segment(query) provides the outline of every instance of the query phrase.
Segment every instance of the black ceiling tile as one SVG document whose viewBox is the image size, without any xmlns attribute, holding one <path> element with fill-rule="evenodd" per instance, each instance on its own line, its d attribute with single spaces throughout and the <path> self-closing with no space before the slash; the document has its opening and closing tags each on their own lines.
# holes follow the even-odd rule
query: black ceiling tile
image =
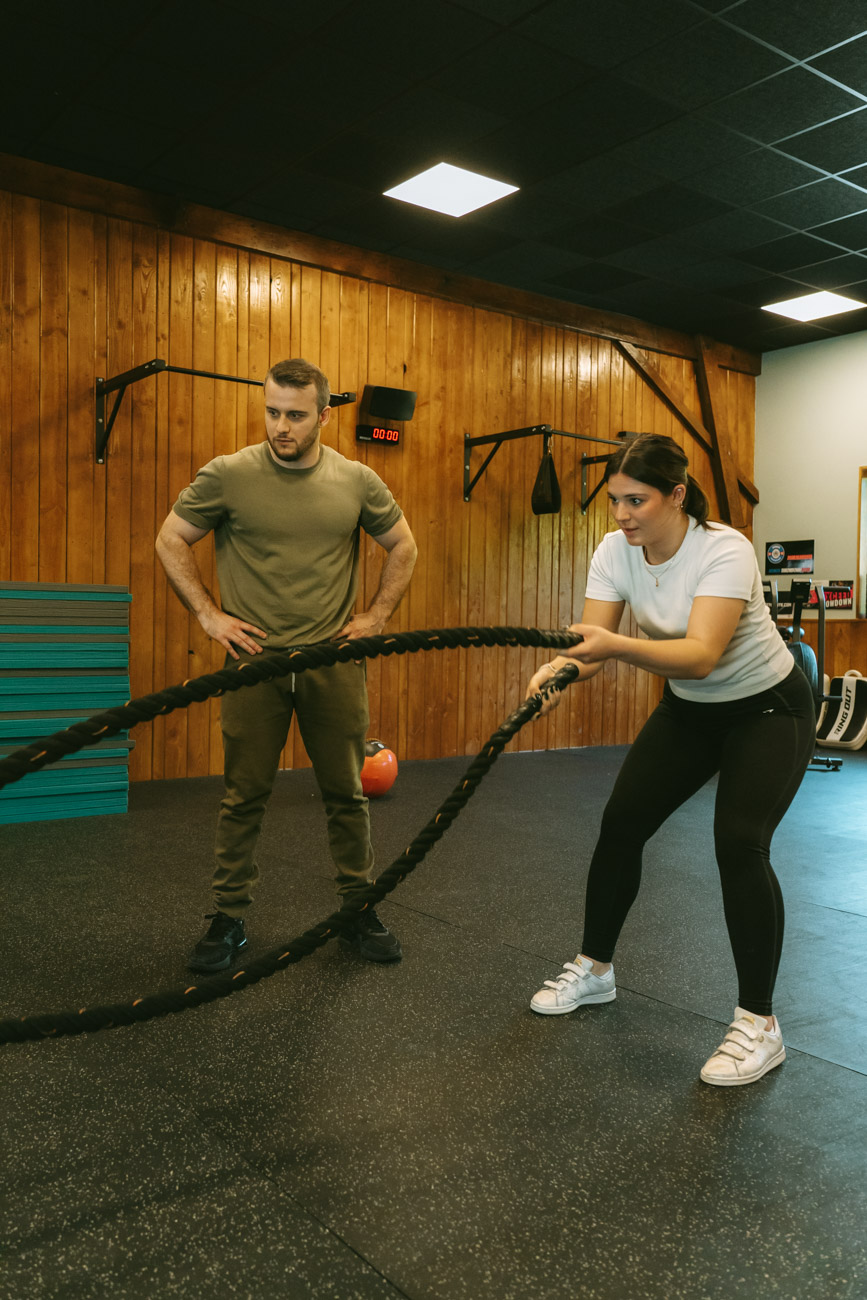
<svg viewBox="0 0 867 1300">
<path fill-rule="evenodd" d="M 862 102 L 852 94 L 804 68 L 794 67 L 706 107 L 704 111 L 710 118 L 765 144 L 771 144 L 848 112 L 860 106 Z"/>
<path fill-rule="evenodd" d="M 367 73 L 367 84 L 384 85 L 376 74 L 385 74 L 388 82 L 419 81 L 451 65 L 458 51 L 477 49 L 486 52 L 489 37 L 496 39 L 499 28 L 484 17 L 459 8 L 445 0 L 426 0 L 409 11 L 404 0 L 360 0 L 335 14 L 330 22 L 318 30 L 314 63 L 321 76 L 321 94 L 327 95 L 329 86 L 329 56 L 332 48 L 354 53 L 360 71 Z M 292 60 L 292 68 L 285 73 L 290 88 L 296 60 Z"/>
<path fill-rule="evenodd" d="M 592 263 L 586 266 L 549 278 L 550 283 L 579 291 L 594 293 L 606 292 L 634 282 L 641 278 L 636 273 L 601 263 Z"/>
<path fill-rule="evenodd" d="M 646 193 L 659 187 L 660 178 L 652 172 L 601 155 L 550 175 L 539 181 L 534 188 L 537 193 L 566 202 L 586 214 L 602 211 L 625 199 Z"/>
<path fill-rule="evenodd" d="M 51 125 L 46 143 L 50 149 L 66 151 L 90 159 L 97 170 L 94 174 L 101 174 L 110 179 L 120 179 L 121 175 L 128 176 L 132 170 L 144 167 L 166 150 L 166 135 L 154 130 L 153 124 L 127 117 L 122 114 L 107 113 L 81 104 L 74 104 Z"/>
<path fill-rule="evenodd" d="M 713 14 L 720 14 L 727 10 L 735 10 L 744 0 L 693 0 L 694 5 Z"/>
<path fill-rule="evenodd" d="M 867 257 L 852 253 L 798 268 L 794 273 L 798 281 L 811 288 L 817 289 L 836 290 L 843 286 L 863 280 L 867 274 Z"/>
<path fill-rule="evenodd" d="M 670 184 L 649 191 L 606 209 L 604 216 L 639 225 L 659 233 L 674 231 L 699 222 L 707 220 L 731 210 L 730 205 L 677 184 Z"/>
<path fill-rule="evenodd" d="M 334 216 L 316 223 L 314 229 L 320 234 L 364 247 L 371 247 L 370 239 L 391 247 L 399 243 L 422 242 L 431 229 L 452 229 L 458 219 L 395 200 L 377 196 L 354 208 L 345 208 Z M 338 226 L 345 232 L 340 236 L 327 234 L 329 229 Z"/>
<path fill-rule="evenodd" d="M 237 78 L 262 68 L 270 58 L 276 58 L 273 29 L 259 18 L 258 8 L 250 6 L 240 30 L 236 15 L 210 0 L 184 0 L 183 4 L 155 7 L 136 31 L 130 43 L 130 57 L 125 46 L 116 46 L 115 58 L 149 58 L 176 70 L 176 75 L 185 75 L 192 63 L 211 72 L 224 67 L 230 50 L 233 83 L 237 86 Z M 115 5 L 114 10 L 136 7 Z"/>
<path fill-rule="evenodd" d="M 419 255 L 425 251 L 442 256 L 453 256 L 462 263 L 477 260 L 513 247 L 516 241 L 507 235 L 477 226 L 472 226 L 454 218 L 445 218 L 443 222 L 431 222 L 423 229 L 419 227 L 406 242 L 405 246 L 412 246 Z M 404 245 L 396 245 L 398 250 Z"/>
<path fill-rule="evenodd" d="M 495 278 L 501 274 L 519 278 L 529 286 L 540 281 L 545 281 L 568 270 L 588 263 L 589 259 L 576 254 L 538 241 L 520 241 L 475 261 L 476 272 L 486 278 Z"/>
<path fill-rule="evenodd" d="M 695 114 L 686 114 L 657 127 L 651 127 L 638 137 L 613 151 L 613 161 L 622 160 L 628 163 L 645 167 L 669 179 L 680 179 L 722 162 L 750 152 L 754 146 L 747 140 L 721 125 Z"/>
<path fill-rule="evenodd" d="M 867 207 L 867 192 L 833 178 L 820 180 L 753 205 L 753 209 L 771 218 L 801 229 L 808 229 L 858 211 Z"/>
<path fill-rule="evenodd" d="M 853 283 L 848 283 L 840 287 L 839 292 L 845 296 L 863 302 L 867 305 L 867 279 L 857 281 Z"/>
<path fill-rule="evenodd" d="M 670 119 L 676 110 L 632 87 L 618 85 L 609 87 L 610 100 L 601 99 L 597 92 L 587 87 L 563 95 L 556 103 L 522 115 L 506 128 L 472 144 L 468 151 L 493 160 L 502 173 L 508 166 L 514 183 L 520 185 L 558 173 L 640 134 L 649 126 Z"/>
<path fill-rule="evenodd" d="M 14 86 L 19 109 L 26 111 L 28 100 L 34 103 L 47 102 L 57 110 L 82 86 L 98 76 L 102 66 L 112 60 L 113 50 L 100 39 L 89 39 L 85 29 L 75 32 L 50 26 L 39 19 L 15 16 L 11 20 L 5 11 L 2 15 L 4 46 L 7 52 L 3 62 L 3 82 Z"/>
<path fill-rule="evenodd" d="M 666 98 L 689 110 L 731 94 L 790 66 L 783 57 L 739 32 L 719 23 L 708 21 L 618 67 L 617 74 L 624 80 L 652 91 L 665 87 Z"/>
<path fill-rule="evenodd" d="M 833 246 L 804 233 L 791 235 L 748 249 L 741 249 L 740 254 L 741 259 L 763 270 L 771 272 L 791 272 L 802 266 L 810 265 L 822 260 L 836 256 L 838 252 Z"/>
<path fill-rule="evenodd" d="M 81 39 L 83 33 L 103 37 L 117 49 L 121 42 L 127 43 L 150 15 L 164 9 L 166 0 L 151 0 L 151 4 L 118 5 L 115 0 L 77 0 L 74 5 L 65 0 L 39 0 L 38 6 L 24 0 L 17 14 L 11 4 L 5 3 L 3 13 L 4 40 L 17 35 L 32 14 L 37 16 L 32 20 L 38 23 L 44 36 L 50 40 L 55 33 L 62 41 L 72 37 L 73 43 L 69 51 L 74 52 L 74 43 Z"/>
<path fill-rule="evenodd" d="M 480 210 L 469 218 L 519 239 L 543 239 L 552 232 L 575 223 L 581 215 L 574 207 L 542 194 L 536 188 L 522 189 L 495 202 Z"/>
<path fill-rule="evenodd" d="M 564 51 L 593 67 L 610 69 L 697 24 L 703 18 L 689 6 L 674 0 L 654 0 L 652 7 L 634 0 L 583 0 L 577 5 L 574 0 L 549 0 L 518 26 L 519 33 L 551 48 Z"/>
<path fill-rule="evenodd" d="M 440 161 L 439 156 L 424 156 L 410 141 L 396 140 L 385 143 L 380 139 L 363 134 L 359 131 L 348 130 L 306 156 L 299 153 L 305 170 L 314 174 L 335 175 L 344 183 L 357 186 L 375 194 L 381 194 Z"/>
<path fill-rule="evenodd" d="M 840 173 L 839 179 L 857 186 L 863 190 L 867 191 L 867 165 L 863 165 Z"/>
<path fill-rule="evenodd" d="M 455 5 L 488 18 L 492 21 L 504 25 L 510 25 L 530 10 L 536 8 L 539 0 L 454 0 Z"/>
<path fill-rule="evenodd" d="M 726 14 L 726 20 L 797 59 L 807 59 L 863 32 L 865 25 L 864 0 L 835 0 L 831 5 L 813 0 L 746 0 L 736 10 Z"/>
<path fill-rule="evenodd" d="M 255 12 L 260 19 L 291 34 L 295 43 L 302 37 L 308 37 L 330 22 L 333 18 L 351 7 L 355 0 L 317 0 L 315 5 L 286 4 L 286 0 L 255 0 Z M 251 0 L 218 0 L 222 7 L 235 14 L 239 29 L 243 28 L 243 22 L 251 7 Z"/>
<path fill-rule="evenodd" d="M 688 332 L 699 332 L 710 314 L 717 319 L 732 314 L 736 310 L 732 305 L 707 294 L 685 289 L 678 285 L 659 280 L 648 280 L 612 292 L 607 296 L 611 304 L 621 310 L 627 310 L 627 303 L 636 305 L 645 319 L 651 319 L 656 323 L 682 329 Z"/>
<path fill-rule="evenodd" d="M 839 173 L 863 164 L 867 148 L 867 106 L 837 120 L 815 128 L 786 140 L 780 147 L 782 151 L 813 164 L 830 173 Z"/>
<path fill-rule="evenodd" d="M 685 266 L 679 269 L 675 277 L 680 284 L 696 289 L 705 289 L 713 291 L 724 291 L 727 297 L 731 285 L 738 285 L 755 276 L 755 269 L 734 258 L 721 257 Z"/>
<path fill-rule="evenodd" d="M 783 348 L 803 345 L 832 337 L 832 332 L 818 323 L 793 321 L 774 328 L 767 328 L 761 335 L 760 351 L 774 351 Z"/>
<path fill-rule="evenodd" d="M 812 233 L 818 237 L 826 239 L 847 249 L 858 250 L 867 248 L 867 211 L 862 211 L 857 214 L 816 226 Z M 867 208 L 867 194 L 862 194 L 862 207 Z"/>
<path fill-rule="evenodd" d="M 80 90 L 76 97 L 78 102 L 105 113 L 106 104 L 111 104 L 111 114 L 120 113 L 153 124 L 154 128 L 171 128 L 174 137 L 213 112 L 212 75 L 191 70 L 179 77 L 164 65 L 142 55 L 136 64 L 136 76 L 131 79 L 128 65 L 123 59 L 108 61 L 98 76 L 89 80 Z M 142 96 L 141 87 L 144 82 L 150 88 L 147 96 Z"/>
<path fill-rule="evenodd" d="M 867 34 L 832 50 L 816 59 L 811 60 L 811 66 L 837 81 L 842 83 L 863 94 L 867 94 Z"/>
<path fill-rule="evenodd" d="M 656 238 L 607 255 L 604 260 L 612 265 L 639 272 L 645 275 L 654 275 L 676 279 L 681 269 L 703 260 L 701 254 L 685 246 L 679 239 Z"/>
<path fill-rule="evenodd" d="M 852 333 L 860 333 L 867 330 L 867 308 L 859 308 L 836 316 L 832 318 L 827 318 L 829 322 L 833 322 L 832 337 L 844 336 Z"/>
<path fill-rule="evenodd" d="M 445 161 L 454 145 L 494 132 L 508 124 L 503 116 L 481 106 L 468 104 L 423 85 L 388 99 L 388 103 L 363 120 L 365 132 L 389 139 L 412 137 L 421 153 L 441 152 Z"/>
<path fill-rule="evenodd" d="M 504 31 L 488 40 L 479 48 L 464 53 L 460 45 L 453 47 L 448 64 L 431 81 L 431 86 L 446 96 L 477 105 L 508 118 L 559 98 L 567 92 L 592 80 L 594 74 L 573 58 L 520 38 L 513 31 Z"/>
<path fill-rule="evenodd" d="M 337 218 L 343 213 L 348 213 L 363 206 L 368 200 L 368 194 L 359 187 L 345 185 L 335 177 L 315 176 L 297 168 L 286 174 L 280 168 L 270 169 L 266 174 L 249 177 L 244 190 L 236 189 L 231 207 L 237 212 L 249 206 L 252 217 L 254 205 L 259 212 L 266 210 L 270 212 L 269 220 L 293 229 L 308 230 L 324 220 Z"/>
<path fill-rule="evenodd" d="M 601 154 L 642 133 L 656 124 L 670 120 L 675 112 L 674 108 L 624 84 L 609 86 L 609 99 L 602 98 L 591 86 L 564 95 L 555 103 L 516 118 L 510 126 L 473 145 L 480 151 L 487 151 L 502 171 L 511 161 L 516 184 L 562 172 L 566 168 Z"/>
<path fill-rule="evenodd" d="M 603 218 L 591 218 L 574 223 L 550 234 L 548 241 L 558 247 L 576 251 L 591 258 L 601 257 L 645 241 L 650 233 L 646 230 L 634 225 Z"/>
<path fill-rule="evenodd" d="M 733 159 L 728 159 L 690 176 L 689 183 L 692 188 L 741 206 L 748 206 L 768 197 L 806 184 L 817 179 L 817 173 L 812 168 L 773 149 L 759 148 Z"/>
<path fill-rule="evenodd" d="M 720 254 L 739 251 L 785 233 L 785 227 L 749 209 L 734 209 L 709 221 L 688 227 L 680 233 L 680 238 L 685 245 L 708 252 Z"/>
<path fill-rule="evenodd" d="M 565 157 L 569 157 L 573 142 L 571 135 L 564 135 L 551 130 L 541 136 L 536 126 L 528 121 L 523 124 L 510 125 L 479 139 L 465 142 L 449 150 L 449 162 L 517 186 L 523 190 L 559 170 Z"/>
<path fill-rule="evenodd" d="M 726 296 L 739 303 L 752 307 L 760 308 L 769 303 L 787 301 L 793 298 L 802 296 L 804 292 L 804 285 L 796 280 L 779 276 L 771 276 L 758 279 L 747 280 L 739 285 L 731 285 L 726 292 Z"/>
</svg>

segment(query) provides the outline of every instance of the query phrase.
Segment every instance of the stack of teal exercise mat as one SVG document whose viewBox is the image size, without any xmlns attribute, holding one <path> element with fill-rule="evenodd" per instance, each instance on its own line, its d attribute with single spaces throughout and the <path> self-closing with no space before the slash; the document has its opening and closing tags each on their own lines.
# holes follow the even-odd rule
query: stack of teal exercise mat
<svg viewBox="0 0 867 1300">
<path fill-rule="evenodd" d="M 130 696 L 129 665 L 129 591 L 123 587 L 65 584 L 0 582 L 0 757 L 109 708 L 126 703 Z M 0 823 L 26 822 L 125 812 L 128 805 L 128 763 L 133 743 L 124 732 L 87 747 L 0 790 Z"/>
</svg>

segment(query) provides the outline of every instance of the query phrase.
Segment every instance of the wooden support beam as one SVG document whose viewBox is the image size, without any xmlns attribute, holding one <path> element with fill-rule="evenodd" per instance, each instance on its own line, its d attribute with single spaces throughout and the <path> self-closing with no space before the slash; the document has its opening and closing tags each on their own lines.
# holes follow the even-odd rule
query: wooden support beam
<svg viewBox="0 0 867 1300">
<path fill-rule="evenodd" d="M 716 434 L 711 432 L 703 418 L 684 406 L 665 381 L 656 365 L 631 343 L 622 340 L 614 341 L 614 347 L 643 379 L 664 404 L 710 456 L 714 465 L 714 474 L 716 483 L 718 454 Z M 753 505 L 759 503 L 759 492 L 755 484 L 735 467 L 729 451 L 727 462 L 733 474 L 733 481 Z M 734 491 L 735 510 L 731 510 L 731 497 L 718 491 L 721 514 L 724 510 L 742 521 L 736 527 L 743 527 L 742 510 L 736 487 Z M 697 357 L 702 350 L 697 347 Z"/>
<path fill-rule="evenodd" d="M 711 436 L 714 450 L 712 460 L 716 490 L 723 521 L 736 528 L 744 528 L 745 522 L 738 486 L 737 472 L 730 434 L 725 414 L 726 406 L 723 388 L 724 380 L 713 341 L 700 335 L 697 339 L 698 350 L 695 365 L 698 392 L 704 424 Z"/>
</svg>

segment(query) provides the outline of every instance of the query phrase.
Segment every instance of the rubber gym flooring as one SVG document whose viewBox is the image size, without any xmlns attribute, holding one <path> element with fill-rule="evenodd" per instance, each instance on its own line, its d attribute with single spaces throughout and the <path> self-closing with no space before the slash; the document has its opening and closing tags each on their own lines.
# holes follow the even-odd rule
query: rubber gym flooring
<svg viewBox="0 0 867 1300">
<path fill-rule="evenodd" d="M 310 1297 L 319 1300 L 765 1300 L 863 1300 L 867 1293 L 867 754 L 847 754 L 841 773 L 810 772 L 776 837 L 774 861 L 787 899 L 788 927 L 776 1005 L 789 1055 L 785 1064 L 754 1086 L 720 1090 L 700 1084 L 697 1071 L 721 1039 L 737 996 L 712 854 L 710 785 L 668 823 L 647 848 L 644 887 L 617 950 L 618 1000 L 559 1018 L 530 1013 L 527 1000 L 578 948 L 585 871 L 603 804 L 625 750 L 617 748 L 504 755 L 440 844 L 379 910 L 405 946 L 402 964 L 378 968 L 330 943 L 305 961 L 225 1000 L 137 1027 L 0 1048 L 0 1126 L 3 1148 L 0 1296 L 5 1300 L 53 1297 Z M 183 956 L 202 931 L 219 778 L 134 785 L 128 815 L 5 827 L 4 1016 L 77 1009 L 187 985 Z M 322 809 L 310 771 L 281 774 L 260 844 L 264 880 L 248 926 L 251 956 L 293 937 L 333 909 Z M 394 790 L 371 806 L 380 865 L 397 856 L 459 779 L 465 759 L 403 764 Z"/>
</svg>

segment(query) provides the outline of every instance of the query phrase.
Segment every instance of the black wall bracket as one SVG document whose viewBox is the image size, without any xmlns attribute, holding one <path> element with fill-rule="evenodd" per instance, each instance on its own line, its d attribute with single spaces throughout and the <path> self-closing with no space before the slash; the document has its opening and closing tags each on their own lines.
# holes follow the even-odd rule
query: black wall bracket
<svg viewBox="0 0 867 1300">
<path fill-rule="evenodd" d="M 465 433 L 465 440 L 463 498 L 466 503 L 470 501 L 472 491 L 504 441 L 542 435 L 543 439 L 543 449 L 548 450 L 552 436 L 556 435 L 578 440 L 620 447 L 622 442 L 571 433 L 556 429 L 546 423 L 534 426 L 475 437 Z M 582 455 L 582 493 L 581 508 L 583 514 L 601 486 L 601 482 L 588 497 L 585 464 L 593 464 L 606 460 L 607 456 L 589 457 Z M 494 444 L 475 475 L 471 479 L 471 448 L 485 444 Z"/>
<path fill-rule="evenodd" d="M 146 377 L 163 371 L 262 387 L 262 381 L 172 365 L 161 359 L 155 359 L 108 379 L 99 378 L 95 379 L 95 458 L 97 464 L 104 464 L 106 447 L 125 392 L 128 386 Z M 331 394 L 330 405 L 334 407 L 356 401 L 356 393 Z M 118 392 L 109 416 L 106 420 L 106 396 L 113 392 Z"/>
</svg>

